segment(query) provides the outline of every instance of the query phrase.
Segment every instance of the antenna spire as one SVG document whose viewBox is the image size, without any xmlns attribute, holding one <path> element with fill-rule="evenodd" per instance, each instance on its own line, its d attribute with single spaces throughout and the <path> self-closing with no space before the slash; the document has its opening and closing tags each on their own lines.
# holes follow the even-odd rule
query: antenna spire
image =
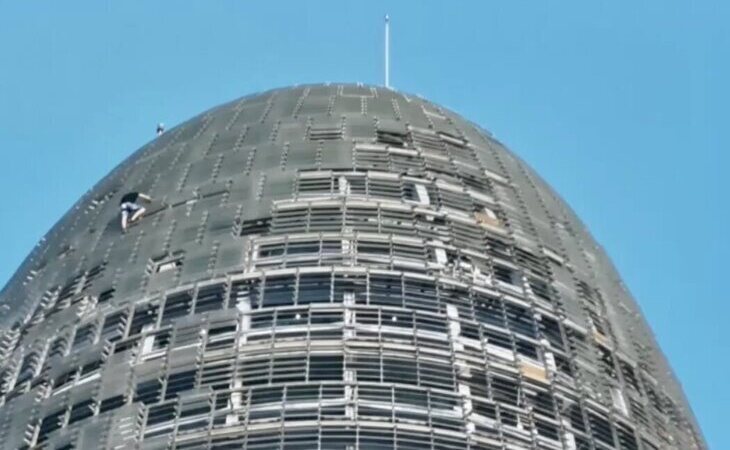
<svg viewBox="0 0 730 450">
<path fill-rule="evenodd" d="M 390 19 L 388 13 L 385 16 L 385 53 L 384 57 L 385 61 L 384 67 L 385 87 L 390 88 L 389 74 L 390 68 L 390 47 Z"/>
</svg>

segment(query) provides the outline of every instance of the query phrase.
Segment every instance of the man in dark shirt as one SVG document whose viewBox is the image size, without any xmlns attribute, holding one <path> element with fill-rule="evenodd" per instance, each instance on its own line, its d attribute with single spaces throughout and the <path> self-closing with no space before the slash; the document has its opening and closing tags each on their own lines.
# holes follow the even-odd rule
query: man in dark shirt
<svg viewBox="0 0 730 450">
<path fill-rule="evenodd" d="M 124 195 L 123 195 L 120 201 L 121 215 L 121 225 L 123 232 L 126 232 L 128 225 L 140 219 L 147 210 L 138 203 L 139 198 L 149 203 L 152 199 L 148 196 L 138 192 L 130 192 Z"/>
</svg>

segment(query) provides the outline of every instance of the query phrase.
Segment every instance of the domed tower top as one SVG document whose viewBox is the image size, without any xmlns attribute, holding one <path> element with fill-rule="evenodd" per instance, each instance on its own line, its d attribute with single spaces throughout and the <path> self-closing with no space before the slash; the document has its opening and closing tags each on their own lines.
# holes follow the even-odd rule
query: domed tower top
<svg viewBox="0 0 730 450">
<path fill-rule="evenodd" d="M 420 98 L 380 87 L 335 84 L 295 86 L 248 96 L 211 109 L 170 130 L 138 150 L 83 196 L 40 242 L 0 294 L 0 396 L 0 439 L 17 446 L 75 439 L 92 447 L 93 436 L 106 435 L 106 446 L 123 441 L 123 415 L 143 411 L 148 431 L 137 430 L 136 440 L 155 442 L 155 425 L 180 418 L 188 395 L 211 395 L 214 409 L 221 406 L 222 422 L 205 425 L 232 433 L 254 433 L 237 428 L 240 417 L 231 412 L 259 393 L 259 382 L 276 387 L 275 366 L 284 345 L 295 346 L 279 334 L 303 319 L 308 326 L 302 382 L 326 381 L 361 385 L 366 381 L 389 387 L 399 383 L 454 401 L 453 430 L 433 417 L 424 424 L 413 418 L 413 427 L 431 426 L 430 436 L 453 436 L 455 448 L 491 448 L 487 442 L 523 442 L 526 448 L 588 448 L 655 449 L 702 449 L 706 447 L 680 388 L 635 303 L 608 258 L 573 212 L 538 175 L 486 131 L 448 110 Z M 386 368 L 390 342 L 406 322 L 410 330 L 420 346 L 412 381 L 406 369 Z M 216 333 L 230 337 L 230 350 L 239 367 L 218 383 L 206 383 L 206 358 L 213 358 Z M 143 213 L 123 231 L 120 220 L 121 198 L 132 192 L 151 197 Z M 267 380 L 252 380 L 244 367 L 255 352 L 264 352 L 270 364 Z M 314 318 L 325 303 L 338 328 L 325 337 Z M 359 422 L 364 431 L 372 419 L 363 404 L 336 419 Z M 186 386 L 170 394 L 178 373 L 176 357 L 194 374 Z M 325 353 L 333 374 L 313 376 L 312 367 Z M 159 423 L 149 420 L 170 403 L 175 413 Z M 256 348 L 258 326 L 271 328 L 265 346 Z M 367 342 L 381 345 L 370 363 L 364 364 Z M 140 385 L 147 382 L 160 393 L 144 398 Z M 361 389 L 359 398 L 341 397 L 350 407 L 368 396 Z M 195 342 L 201 347 L 184 357 L 182 348 Z M 379 375 L 367 374 L 369 364 L 382 364 Z M 445 372 L 427 360 L 445 358 Z M 329 417 L 320 410 L 320 434 Z M 85 370 L 100 376 L 85 384 Z M 99 417 L 115 417 L 102 426 Z M 87 411 L 76 405 L 89 401 Z"/>
</svg>

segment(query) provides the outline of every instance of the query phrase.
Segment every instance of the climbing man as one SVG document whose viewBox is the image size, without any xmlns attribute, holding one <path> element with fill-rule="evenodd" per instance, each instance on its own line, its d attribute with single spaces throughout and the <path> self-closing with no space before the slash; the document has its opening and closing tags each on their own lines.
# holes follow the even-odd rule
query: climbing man
<svg viewBox="0 0 730 450">
<path fill-rule="evenodd" d="M 156 130 L 157 137 L 164 133 L 165 129 L 165 125 L 162 123 L 158 123 Z"/>
<path fill-rule="evenodd" d="M 122 196 L 120 203 L 121 213 L 121 223 L 122 231 L 126 232 L 128 225 L 140 219 L 147 210 L 138 203 L 139 198 L 149 203 L 152 199 L 148 196 L 138 192 L 130 192 Z"/>
</svg>

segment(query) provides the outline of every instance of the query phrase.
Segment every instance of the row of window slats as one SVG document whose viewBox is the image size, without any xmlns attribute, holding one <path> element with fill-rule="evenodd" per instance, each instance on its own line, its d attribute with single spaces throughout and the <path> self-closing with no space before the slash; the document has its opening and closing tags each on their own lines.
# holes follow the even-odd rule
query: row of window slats
<svg viewBox="0 0 730 450">
<path fill-rule="evenodd" d="M 180 294 L 169 297 L 170 303 L 166 305 L 165 311 L 169 314 L 177 315 L 176 311 L 178 310 L 180 304 L 189 302 L 189 296 L 184 294 Z M 120 315 L 118 313 L 111 317 L 105 324 L 104 328 L 109 329 L 117 328 L 111 324 L 118 323 Z M 208 292 L 215 292 L 217 288 L 209 288 L 207 289 L 201 289 L 201 296 L 202 304 L 206 304 L 207 300 L 205 300 L 209 297 Z M 85 331 L 80 334 L 85 337 L 88 333 L 87 328 L 84 328 Z M 79 332 L 77 332 L 74 342 L 78 341 Z M 221 302 L 217 300 L 213 303 L 220 304 Z M 215 293 L 212 297 L 216 297 Z"/>
<path fill-rule="evenodd" d="M 250 423 L 260 420 L 275 420 L 284 415 L 285 420 L 295 420 L 296 412 L 282 412 L 280 403 L 296 408 L 298 401 L 314 401 L 321 405 L 331 398 L 341 397 L 345 387 L 336 385 L 308 386 L 296 384 L 306 381 L 297 372 L 303 369 L 308 375 L 308 382 L 337 379 L 341 377 L 342 365 L 342 357 L 335 355 L 309 355 L 308 365 L 293 368 L 290 362 L 282 368 L 282 373 L 289 373 L 282 381 L 290 386 L 255 388 L 248 393 L 232 393 L 225 391 L 228 386 L 217 389 L 217 399 L 211 402 L 223 408 L 232 406 L 230 399 L 236 396 L 250 399 L 250 403 L 243 401 L 240 413 L 249 418 L 240 418 L 241 422 Z M 421 420 L 427 424 L 441 428 L 460 430 L 462 425 L 460 413 L 455 409 L 459 399 L 451 393 L 411 388 L 395 388 L 398 392 L 392 393 L 382 385 L 367 385 L 367 381 L 382 381 L 377 377 L 373 379 L 365 376 L 361 381 L 358 377 L 360 394 L 354 397 L 361 402 L 359 411 L 372 411 L 363 416 L 377 416 L 379 420 L 393 420 L 398 417 L 391 403 L 396 403 L 403 407 L 425 406 L 431 411 L 440 410 L 440 416 L 446 415 L 452 418 L 428 418 L 418 411 L 402 416 L 411 420 Z M 475 386 L 492 386 L 492 400 L 474 400 L 474 412 L 485 418 L 496 420 L 509 427 L 526 426 L 533 420 L 540 434 L 557 441 L 557 427 L 555 420 L 548 420 L 535 416 L 531 420 L 512 405 L 517 405 L 521 390 L 507 374 L 497 377 L 493 371 L 487 378 L 482 370 L 482 380 L 475 380 Z M 149 427 L 180 417 L 180 421 L 187 421 L 188 414 L 173 415 L 173 411 L 186 408 L 175 401 L 169 402 L 191 386 L 195 377 L 188 371 L 168 375 L 164 397 L 162 391 L 163 382 L 159 378 L 137 381 L 133 400 L 150 406 L 147 421 Z M 67 417 L 64 411 L 55 411 L 44 418 L 39 427 L 44 436 L 65 424 L 71 425 L 94 409 L 88 399 L 68 407 L 70 413 Z M 612 444 L 611 425 L 607 420 L 594 413 L 589 413 L 589 419 L 597 439 Z M 570 420 L 578 436 L 587 430 L 580 411 L 575 404 L 571 410 Z M 123 397 L 117 396 L 103 399 L 98 409 L 102 414 L 122 405 L 125 401 Z M 199 414 L 198 427 L 207 427 L 209 409 L 205 408 L 204 402 L 197 400 Z M 547 411 L 549 416 L 553 407 L 543 392 L 542 404 L 534 397 L 540 413 Z M 402 365 L 394 360 L 390 369 L 393 382 L 397 382 L 398 375 L 395 371 L 402 370 Z M 267 413 L 258 413 L 258 405 L 273 402 L 279 403 Z M 366 406 L 369 401 L 378 401 L 386 403 L 387 408 L 376 408 L 380 413 Z M 317 406 L 312 407 L 309 419 L 317 420 Z M 331 416 L 337 409 L 340 419 L 344 418 L 344 408 L 330 409 Z M 633 439 L 633 432 L 624 430 L 622 435 L 627 439 Z M 378 362 L 366 359 L 361 363 L 371 366 Z M 243 383 L 254 386 L 267 383 Z M 181 403 L 188 403 L 190 399 L 183 399 Z M 385 366 L 381 372 L 387 373 Z M 289 393 L 282 394 L 285 388 Z M 165 404 L 154 405 L 161 401 Z M 305 399 L 306 391 L 310 395 Z"/>
<path fill-rule="evenodd" d="M 322 278 L 312 277 L 309 281 L 300 279 L 298 283 L 302 290 L 300 295 L 293 292 L 280 292 L 268 290 L 264 288 L 249 288 L 246 296 L 255 297 L 255 291 L 266 292 L 262 297 L 270 299 L 273 303 L 265 306 L 282 306 L 276 298 L 292 299 L 291 304 L 308 304 L 317 299 L 329 301 L 330 281 Z M 162 323 L 167 323 L 172 320 L 192 312 L 192 296 L 186 291 L 168 297 L 162 310 Z M 225 287 L 218 285 L 201 287 L 197 294 L 195 312 L 201 312 L 223 307 L 225 300 Z M 109 336 L 111 341 L 118 339 L 126 323 L 124 313 L 118 312 L 107 317 L 102 328 L 103 334 Z M 158 317 L 150 314 L 150 308 L 143 306 L 136 308 L 129 333 L 135 334 L 141 331 L 146 323 L 156 323 Z M 78 350 L 93 341 L 93 325 L 89 324 L 78 329 L 74 336 L 72 347 Z M 385 279 L 388 291 L 397 286 L 396 290 L 385 294 L 386 304 L 392 304 L 392 299 L 408 298 L 401 289 L 399 281 Z M 521 317 L 513 330 L 534 337 L 535 324 L 520 326 L 518 322 L 528 316 L 524 311 L 517 316 Z M 377 292 L 379 283 L 377 279 L 345 282 L 340 288 L 341 291 L 345 285 L 349 289 L 356 285 L 364 286 L 371 285 Z M 27 374 L 35 359 L 30 357 L 24 360 L 20 374 Z M 297 284 L 293 279 L 289 283 L 274 279 L 270 283 L 280 290 L 282 286 L 293 286 Z M 482 320 L 488 323 L 504 325 L 505 318 L 486 319 L 482 315 Z M 557 329 L 553 332 L 552 341 L 556 342 L 561 339 L 559 329 L 553 325 Z M 434 297 L 424 303 L 428 304 L 438 304 Z M 511 305 L 504 305 L 507 310 L 515 307 Z M 264 306 L 256 304 L 254 299 L 254 306 Z M 308 295 L 313 297 L 306 299 Z M 532 356 L 532 350 L 528 354 Z M 508 337 L 504 340 L 509 341 Z"/>
<path fill-rule="evenodd" d="M 58 305 L 62 305 L 62 303 L 58 303 Z M 65 293 L 65 292 L 64 291 L 64 293 Z M 62 297 L 63 297 L 63 296 L 62 295 Z"/>
<path fill-rule="evenodd" d="M 94 204 L 102 202 L 105 199 L 96 199 Z M 194 134 L 196 135 L 200 133 L 200 129 L 199 131 Z M 150 169 L 149 172 L 155 172 Z M 204 122 L 204 127 L 207 126 Z"/>
<path fill-rule="evenodd" d="M 303 231 L 313 233 L 346 231 L 412 236 L 416 230 L 416 236 L 424 240 L 439 239 L 454 247 L 449 253 L 453 254 L 452 263 L 457 259 L 463 259 L 487 273 L 493 272 L 499 280 L 510 284 L 521 285 L 519 274 L 514 268 L 504 264 L 487 265 L 485 257 L 478 255 L 484 252 L 495 260 L 502 260 L 512 265 L 514 261 L 527 276 L 533 293 L 548 302 L 553 301 L 555 296 L 550 285 L 550 271 L 544 259 L 518 248 L 513 249 L 501 236 L 488 234 L 484 229 L 476 225 L 434 216 L 426 217 L 412 210 L 406 210 L 375 204 L 365 206 L 344 201 L 339 205 L 311 202 L 299 207 L 275 210 L 271 231 L 272 235 L 288 235 Z M 336 259 L 338 242 L 330 242 L 328 248 L 310 242 L 311 250 L 297 248 L 296 244 L 289 244 L 297 258 L 302 258 L 301 252 L 316 255 L 327 252 L 327 259 Z M 392 256 L 410 259 L 414 262 L 422 261 L 423 255 L 404 242 L 387 250 Z M 281 246 L 269 245 L 262 256 L 281 256 L 284 264 L 300 263 L 290 258 L 283 258 L 285 249 Z M 464 254 L 464 249 L 475 252 L 468 255 Z M 379 251 L 371 246 L 370 251 Z M 511 255 L 517 253 L 516 259 Z M 384 255 L 386 250 L 380 249 Z"/>
<path fill-rule="evenodd" d="M 263 230 L 257 230 L 253 229 L 255 230 L 242 230 L 242 232 L 249 232 L 254 231 L 252 232 L 261 231 Z M 57 306 L 59 304 L 61 304 L 57 302 Z M 63 296 L 60 297 L 63 298 Z"/>
<path fill-rule="evenodd" d="M 190 372 L 171 376 L 172 382 L 173 392 L 192 387 L 192 382 L 194 378 Z M 190 296 L 186 294 L 177 294 L 169 297 L 170 303 L 163 308 L 163 317 L 166 310 L 170 314 L 178 315 L 174 311 L 178 310 L 180 304 L 189 302 Z M 159 382 L 155 382 L 138 385 L 138 392 L 137 401 L 144 401 L 149 398 L 149 391 L 154 391 L 162 386 Z M 396 374 L 396 378 L 389 381 L 393 382 L 397 381 L 397 377 L 403 374 L 403 368 L 396 365 L 389 372 Z M 209 297 L 209 292 L 221 291 L 218 289 L 208 287 L 200 290 L 203 299 Z M 145 317 L 149 316 L 146 308 L 139 308 L 135 314 L 135 317 Z M 109 323 L 120 323 L 119 312 L 109 317 Z M 400 322 L 401 326 L 408 323 L 408 319 L 400 315 Z M 367 368 L 372 366 L 372 359 L 364 362 L 362 367 Z M 450 370 L 451 366 L 449 361 L 444 367 L 444 370 Z M 104 328 L 110 329 L 114 329 L 117 327 L 105 324 Z M 386 314 L 391 319 L 399 316 L 392 314 Z M 151 399 L 159 400 L 159 393 Z M 398 363 L 398 358 L 391 360 L 396 364 Z M 387 378 L 382 380 L 378 379 L 378 381 L 388 382 Z M 166 398 L 174 394 L 167 393 Z M 283 372 L 289 373 L 286 367 Z M 278 313 L 275 309 L 271 314 Z M 357 367 L 357 361 L 353 364 Z M 280 380 L 283 381 L 294 381 L 292 380 Z M 276 324 L 272 326 L 276 329 Z M 481 383 L 476 383 L 477 387 Z M 443 388 L 448 386 L 439 386 Z M 445 328 L 444 324 L 441 328 Z M 507 383 L 506 379 L 503 383 Z M 289 317 L 291 320 L 291 313 Z M 253 370 L 251 373 L 255 373 Z M 263 291 L 266 292 L 265 288 Z M 283 319 L 286 320 L 285 316 Z M 182 299 L 187 299 L 182 301 Z"/>
</svg>

